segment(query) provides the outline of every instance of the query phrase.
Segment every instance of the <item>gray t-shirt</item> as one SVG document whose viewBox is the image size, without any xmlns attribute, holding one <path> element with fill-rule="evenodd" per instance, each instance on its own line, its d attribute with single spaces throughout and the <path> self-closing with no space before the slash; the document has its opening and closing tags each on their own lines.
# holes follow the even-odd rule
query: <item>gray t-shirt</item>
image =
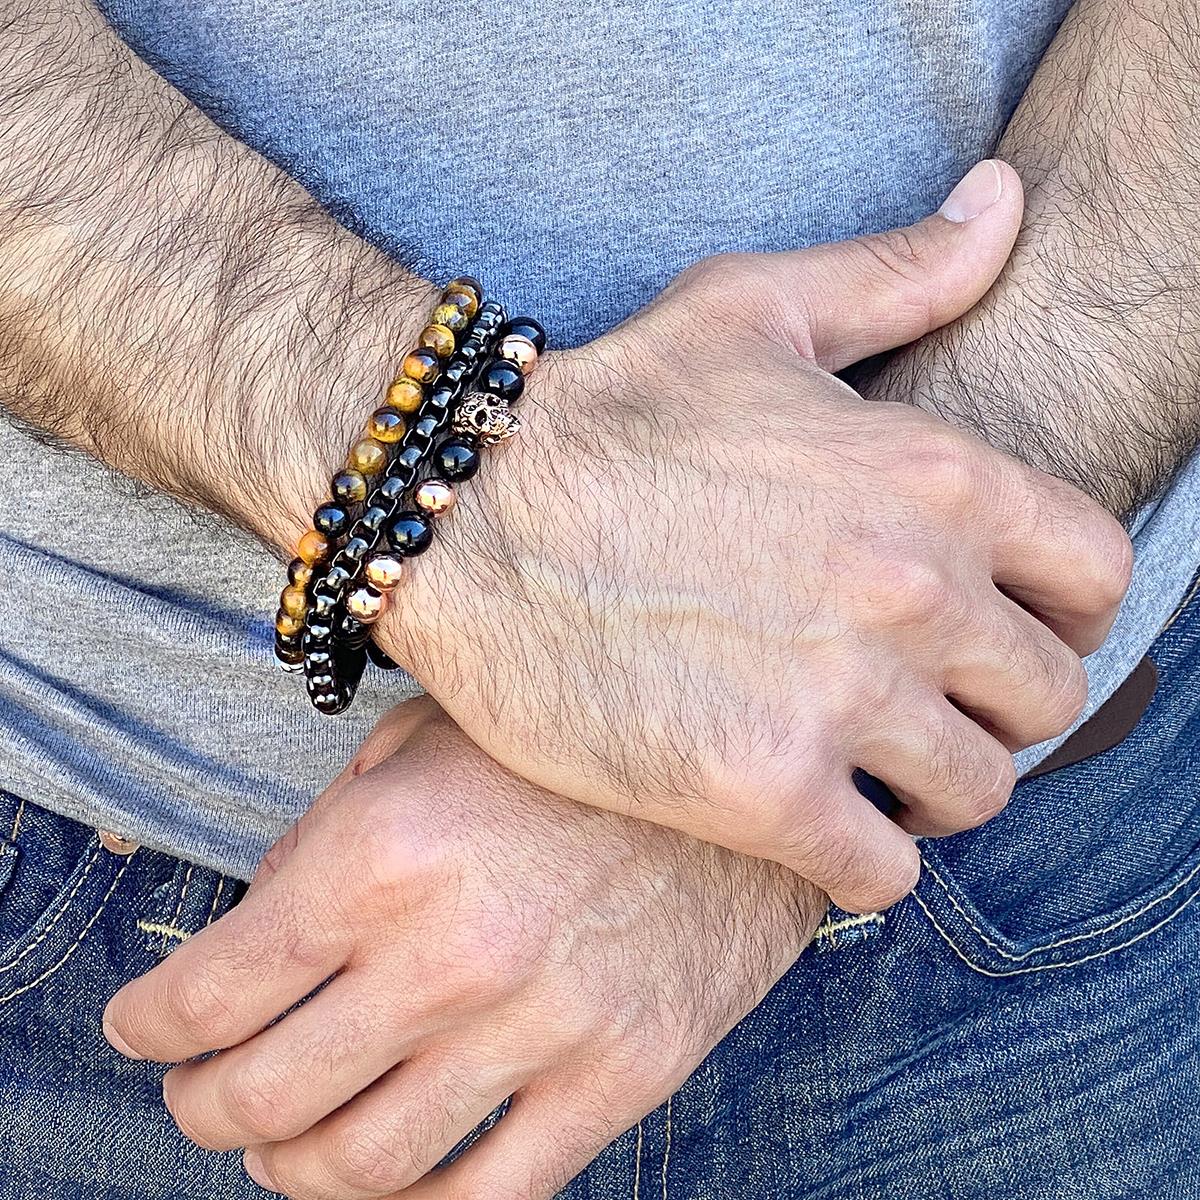
<svg viewBox="0 0 1200 1200">
<path fill-rule="evenodd" d="M 649 299 L 685 264 L 716 251 L 788 249 L 905 223 L 933 210 L 962 172 L 990 151 L 1068 6 L 1067 0 L 842 0 L 812 6 L 789 0 L 678 0 L 581 6 L 530 0 L 515 8 L 465 0 L 222 0 L 198 6 L 171 0 L 110 0 L 109 13 L 132 43 L 246 141 L 281 163 L 347 222 L 434 278 L 474 273 L 513 308 L 545 315 L 560 346 L 594 338 Z M 94 462 L 49 450 L 0 422 L 0 451 L 21 484 L 0 494 L 0 786 L 60 812 L 241 876 L 344 763 L 384 709 L 414 689 L 403 678 L 370 675 L 349 715 L 330 720 L 311 713 L 299 683 L 273 666 L 270 623 L 282 571 L 265 551 L 212 519 L 114 478 Z M 1200 468 L 1195 463 L 1139 526 L 1136 580 L 1112 638 L 1089 662 L 1094 708 L 1139 660 L 1184 589 L 1199 558 Z"/>
</svg>

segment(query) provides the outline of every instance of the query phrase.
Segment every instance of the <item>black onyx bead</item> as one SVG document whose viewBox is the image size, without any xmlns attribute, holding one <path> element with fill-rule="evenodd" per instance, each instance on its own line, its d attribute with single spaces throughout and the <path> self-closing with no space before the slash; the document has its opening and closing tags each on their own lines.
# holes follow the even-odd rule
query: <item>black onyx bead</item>
<svg viewBox="0 0 1200 1200">
<path fill-rule="evenodd" d="M 394 476 L 390 476 L 379 486 L 378 495 L 383 501 L 391 502 L 397 500 L 406 488 L 404 482 Z"/>
<path fill-rule="evenodd" d="M 506 360 L 501 359 L 490 362 L 480 377 L 480 386 L 486 391 L 497 396 L 509 404 L 515 403 L 521 396 L 524 385 L 524 376 L 516 365 Z"/>
<path fill-rule="evenodd" d="M 383 670 L 390 671 L 398 669 L 399 665 L 386 654 L 372 639 L 367 644 L 366 649 L 368 657 L 374 665 Z"/>
<path fill-rule="evenodd" d="M 327 594 L 320 594 L 313 598 L 311 609 L 312 616 L 319 620 L 329 617 L 334 611 L 338 601 Z"/>
<path fill-rule="evenodd" d="M 301 633 L 287 635 L 278 633 L 275 634 L 275 646 L 277 650 L 302 649 L 303 634 Z"/>
<path fill-rule="evenodd" d="M 405 556 L 415 556 L 425 551 L 432 542 L 432 529 L 428 521 L 418 512 L 402 512 L 388 528 L 387 535 L 389 543 L 396 552 Z"/>
<path fill-rule="evenodd" d="M 406 446 L 397 457 L 396 466 L 412 470 L 419 466 L 424 456 L 423 450 L 414 446 Z"/>
<path fill-rule="evenodd" d="M 353 579 L 353 573 L 344 566 L 334 565 L 329 569 L 324 578 L 323 583 L 332 595 L 336 595 Z"/>
<path fill-rule="evenodd" d="M 431 416 L 422 416 L 415 424 L 412 432 L 416 435 L 427 439 L 433 436 L 437 431 L 437 422 L 435 418 Z"/>
<path fill-rule="evenodd" d="M 438 387 L 432 392 L 422 407 L 422 411 L 427 410 L 432 413 L 442 412 L 449 408 L 453 401 L 455 394 L 455 389 L 448 387 Z"/>
<path fill-rule="evenodd" d="M 350 561 L 356 564 L 371 550 L 373 544 L 364 537 L 354 536 L 347 542 L 341 553 Z"/>
<path fill-rule="evenodd" d="M 312 673 L 307 676 L 309 687 L 320 691 L 324 691 L 331 688 L 335 682 L 335 676 L 330 672 L 322 671 Z"/>
<path fill-rule="evenodd" d="M 326 503 L 319 507 L 313 515 L 313 526 L 320 532 L 330 537 L 338 537 L 348 528 L 350 521 L 350 516 L 347 510 L 343 505 L 336 503 Z"/>
<path fill-rule="evenodd" d="M 318 649 L 309 649 L 304 656 L 313 670 L 322 670 L 328 667 L 331 661 L 331 656 L 328 650 Z"/>
<path fill-rule="evenodd" d="M 533 343 L 539 354 L 544 351 L 546 344 L 546 334 L 541 325 L 534 319 L 522 316 L 514 318 L 508 323 L 504 331 L 506 335 L 511 334 L 524 337 Z"/>
<path fill-rule="evenodd" d="M 480 466 L 480 455 L 474 444 L 465 438 L 454 438 L 446 441 L 439 447 L 435 457 L 438 474 L 451 482 L 471 479 L 478 471 Z"/>
<path fill-rule="evenodd" d="M 456 356 L 445 369 L 443 373 L 444 380 L 450 384 L 456 384 L 461 381 L 469 365 L 467 361 Z"/>
</svg>

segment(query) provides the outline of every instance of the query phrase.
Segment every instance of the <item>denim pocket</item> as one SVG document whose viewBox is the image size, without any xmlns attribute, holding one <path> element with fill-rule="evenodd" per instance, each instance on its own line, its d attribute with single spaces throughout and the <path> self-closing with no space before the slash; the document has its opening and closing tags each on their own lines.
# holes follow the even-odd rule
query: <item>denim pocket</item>
<svg viewBox="0 0 1200 1200">
<path fill-rule="evenodd" d="M 1122 743 L 1103 754 L 1019 784 L 1006 811 L 984 827 L 952 838 L 922 842 L 923 871 L 913 902 L 960 959 L 973 970 L 994 977 L 1073 967 L 1121 951 L 1158 932 L 1190 907 L 1200 891 L 1200 602 L 1194 598 L 1163 631 L 1152 650 L 1160 680 L 1157 693 L 1138 726 Z"/>
<path fill-rule="evenodd" d="M 36 990 L 69 962 L 101 916 L 130 865 L 130 859 L 108 852 L 94 833 L 31 806 L 24 806 L 24 821 L 18 837 L 0 842 L 0 943 L 0 1007 Z"/>
</svg>

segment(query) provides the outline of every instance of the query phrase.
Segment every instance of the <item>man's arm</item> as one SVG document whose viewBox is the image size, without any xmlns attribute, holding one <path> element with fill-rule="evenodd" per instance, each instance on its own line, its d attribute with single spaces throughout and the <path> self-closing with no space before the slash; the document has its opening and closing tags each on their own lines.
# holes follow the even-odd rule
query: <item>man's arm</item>
<svg viewBox="0 0 1200 1200">
<path fill-rule="evenodd" d="M 1078 0 L 1043 60 L 1001 143 L 1001 154 L 1019 170 L 1026 189 L 1026 216 L 1016 251 L 988 299 L 959 322 L 917 344 L 888 365 L 867 392 L 872 398 L 915 401 L 1041 469 L 1078 486 L 1116 514 L 1126 514 L 1159 491 L 1200 440 L 1200 124 L 1200 5 L 1191 0 Z"/>
<path fill-rule="evenodd" d="M 0 6 L 0 248 L 0 392 L 5 407 L 32 427 L 95 455 L 133 477 L 265 532 L 289 533 L 282 497 L 318 486 L 421 324 L 435 289 L 337 225 L 297 183 L 220 129 L 130 51 L 86 0 L 5 0 Z"/>
</svg>

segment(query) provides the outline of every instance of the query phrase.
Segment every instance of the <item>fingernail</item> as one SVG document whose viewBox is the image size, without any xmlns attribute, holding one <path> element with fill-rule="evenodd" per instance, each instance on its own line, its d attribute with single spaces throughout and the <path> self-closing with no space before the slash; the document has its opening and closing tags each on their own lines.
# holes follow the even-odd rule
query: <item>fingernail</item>
<svg viewBox="0 0 1200 1200">
<path fill-rule="evenodd" d="M 267 1190 L 273 1190 L 273 1186 L 269 1176 L 266 1171 L 261 1155 L 257 1150 L 247 1149 L 243 1156 L 243 1166 L 246 1173 L 255 1183 Z"/>
<path fill-rule="evenodd" d="M 133 1060 L 142 1061 L 143 1057 L 131 1048 L 120 1036 L 105 1017 L 102 1022 L 103 1034 L 110 1045 L 122 1055 Z"/>
<path fill-rule="evenodd" d="M 986 160 L 979 163 L 958 183 L 939 209 L 940 215 L 952 222 L 965 223 L 979 216 L 999 200 L 1003 192 L 1003 177 L 998 165 L 994 160 Z"/>
</svg>

